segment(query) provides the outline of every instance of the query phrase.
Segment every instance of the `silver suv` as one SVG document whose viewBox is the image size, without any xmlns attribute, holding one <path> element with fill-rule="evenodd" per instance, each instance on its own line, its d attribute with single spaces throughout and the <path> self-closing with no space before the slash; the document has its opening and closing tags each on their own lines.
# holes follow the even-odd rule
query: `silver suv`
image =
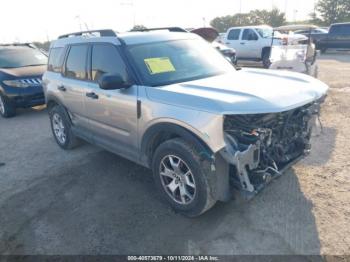
<svg viewBox="0 0 350 262">
<path fill-rule="evenodd" d="M 237 190 L 247 198 L 251 198 L 273 179 L 281 175 L 287 168 L 310 151 L 311 128 L 320 110 L 320 105 L 326 94 L 328 86 L 318 80 L 305 75 L 289 72 L 258 69 L 237 70 L 217 51 L 195 34 L 165 31 L 137 32 L 117 34 L 110 30 L 102 30 L 75 33 L 62 36 L 51 45 L 48 68 L 43 77 L 44 88 L 53 134 L 59 146 L 65 149 L 73 148 L 81 138 L 153 170 L 155 182 L 161 193 L 174 209 L 188 216 L 198 216 L 210 208 L 218 201 L 228 201 Z"/>
</svg>

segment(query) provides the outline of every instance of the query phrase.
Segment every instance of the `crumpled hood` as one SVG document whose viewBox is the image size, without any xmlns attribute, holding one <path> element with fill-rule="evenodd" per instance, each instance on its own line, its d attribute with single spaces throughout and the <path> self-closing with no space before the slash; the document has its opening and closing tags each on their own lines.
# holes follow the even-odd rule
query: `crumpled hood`
<svg viewBox="0 0 350 262">
<path fill-rule="evenodd" d="M 150 100 L 156 101 L 162 103 L 191 108 L 198 110 L 222 114 L 248 114 L 265 113 L 282 112 L 296 108 L 316 100 L 325 95 L 328 89 L 327 85 L 320 81 L 307 75 L 285 71 L 257 69 L 245 69 L 238 71 L 213 77 L 176 84 L 159 87 L 147 88 L 147 94 Z"/>
</svg>

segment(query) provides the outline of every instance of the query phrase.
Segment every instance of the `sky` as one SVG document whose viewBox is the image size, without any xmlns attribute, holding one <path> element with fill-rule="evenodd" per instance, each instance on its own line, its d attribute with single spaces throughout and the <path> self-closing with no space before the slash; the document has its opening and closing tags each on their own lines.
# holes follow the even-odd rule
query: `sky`
<svg viewBox="0 0 350 262">
<path fill-rule="evenodd" d="M 217 16 L 232 15 L 241 11 L 246 12 L 255 9 L 269 9 L 276 7 L 285 12 L 289 21 L 300 20 L 308 18 L 308 14 L 313 11 L 315 0 L 98 0 L 94 1 L 88 0 L 2 0 L 0 20 L 0 42 L 24 42 L 53 40 L 62 34 L 89 29 L 95 29 L 110 28 L 120 32 L 126 31 L 132 28 L 134 24 L 142 24 L 148 27 L 178 26 L 189 28 L 208 26 L 210 21 Z"/>
</svg>

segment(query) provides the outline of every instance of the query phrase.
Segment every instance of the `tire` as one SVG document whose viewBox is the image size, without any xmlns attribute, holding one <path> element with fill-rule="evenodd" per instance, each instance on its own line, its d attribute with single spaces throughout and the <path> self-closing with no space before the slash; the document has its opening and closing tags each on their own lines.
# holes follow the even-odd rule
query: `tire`
<svg viewBox="0 0 350 262">
<path fill-rule="evenodd" d="M 9 99 L 1 94 L 0 95 L 0 115 L 5 118 L 9 118 L 15 116 L 16 114 L 16 109 L 14 105 L 13 105 Z"/>
<path fill-rule="evenodd" d="M 195 217 L 200 215 L 213 206 L 216 202 L 212 196 L 212 187 L 209 182 L 208 177 L 210 171 L 209 164 L 202 161 L 200 155 L 194 147 L 178 137 L 167 141 L 160 145 L 156 150 L 153 157 L 152 167 L 155 183 L 161 194 L 172 207 L 177 212 L 189 217 Z M 186 191 L 187 195 L 181 193 Z M 187 172 L 187 176 L 183 175 Z M 178 183 L 175 182 L 177 178 Z"/>
<path fill-rule="evenodd" d="M 270 51 L 271 50 L 267 49 L 263 51 L 262 58 L 263 67 L 265 68 L 269 68 L 271 64 L 270 57 Z"/>
<path fill-rule="evenodd" d="M 56 105 L 49 112 L 51 127 L 53 135 L 57 143 L 61 148 L 66 150 L 71 149 L 75 147 L 79 144 L 79 140 L 73 133 L 71 129 L 71 123 L 68 115 L 64 108 L 62 106 Z"/>
</svg>

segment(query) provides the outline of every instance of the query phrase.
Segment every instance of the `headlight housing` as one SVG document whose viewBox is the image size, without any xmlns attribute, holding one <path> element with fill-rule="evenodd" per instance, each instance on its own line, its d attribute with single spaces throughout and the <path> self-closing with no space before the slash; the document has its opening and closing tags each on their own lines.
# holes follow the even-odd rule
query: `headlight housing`
<svg viewBox="0 0 350 262">
<path fill-rule="evenodd" d="M 7 80 L 3 81 L 4 84 L 8 86 L 20 88 L 26 88 L 30 86 L 30 84 L 22 82 L 18 80 Z"/>
<path fill-rule="evenodd" d="M 14 80 L 4 80 L 3 83 L 4 84 L 8 86 L 19 88 L 23 88 L 40 86 L 42 83 L 42 82 L 41 78 L 37 77 L 35 78 L 18 79 Z"/>
</svg>

